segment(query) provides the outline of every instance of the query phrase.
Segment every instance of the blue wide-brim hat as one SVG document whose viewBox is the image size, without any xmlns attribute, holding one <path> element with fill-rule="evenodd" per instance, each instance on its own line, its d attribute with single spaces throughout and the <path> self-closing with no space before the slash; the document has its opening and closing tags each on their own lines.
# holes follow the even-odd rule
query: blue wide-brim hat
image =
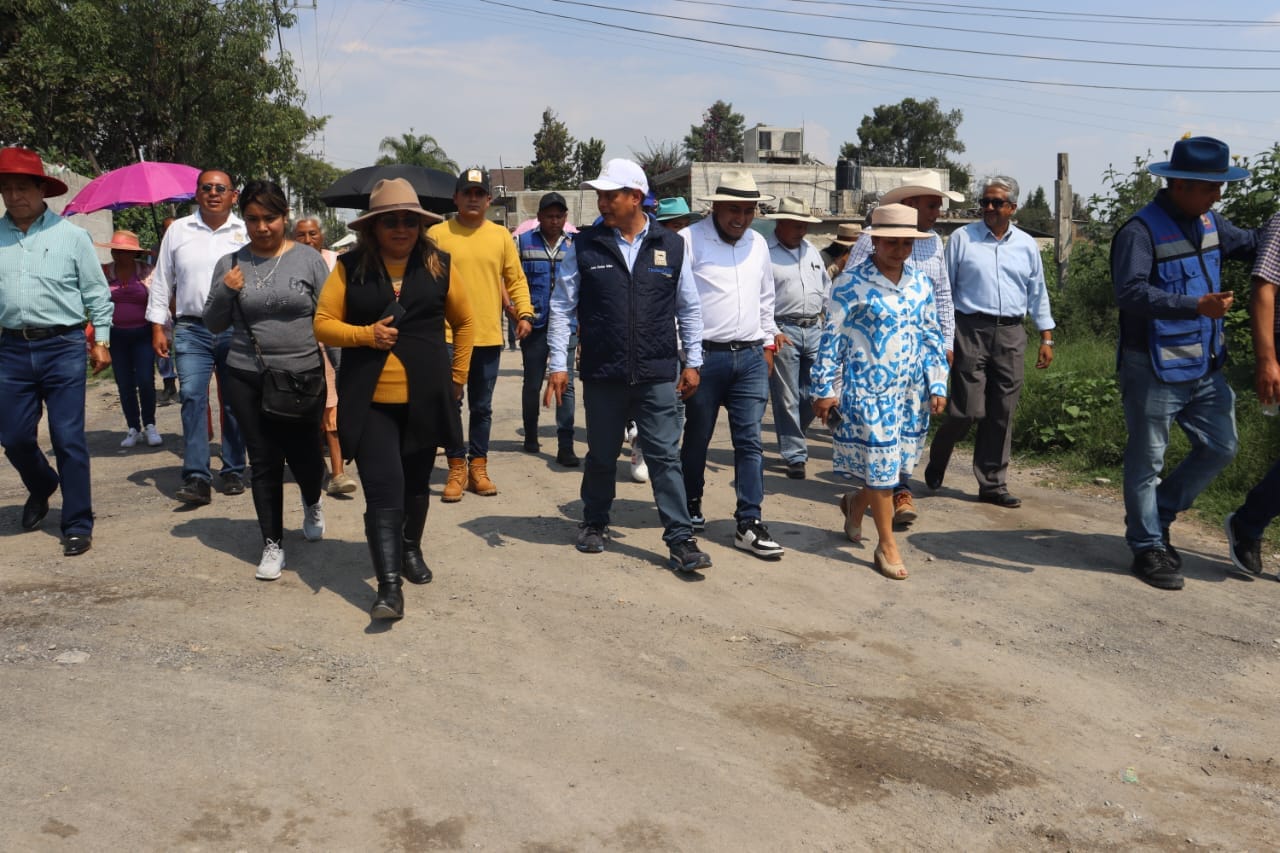
<svg viewBox="0 0 1280 853">
<path fill-rule="evenodd" d="M 1229 147 L 1226 143 L 1214 138 L 1201 136 L 1178 140 L 1174 145 L 1170 160 L 1147 165 L 1149 173 L 1162 177 L 1186 179 L 1213 182 L 1227 182 L 1241 180 L 1249 176 L 1249 171 L 1244 168 L 1230 165 Z"/>
</svg>

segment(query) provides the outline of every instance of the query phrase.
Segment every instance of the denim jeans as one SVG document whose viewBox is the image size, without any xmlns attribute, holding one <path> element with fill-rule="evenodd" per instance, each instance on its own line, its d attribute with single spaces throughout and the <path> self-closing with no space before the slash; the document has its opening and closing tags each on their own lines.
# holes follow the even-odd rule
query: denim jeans
<svg viewBox="0 0 1280 853">
<path fill-rule="evenodd" d="M 807 462 L 807 445 L 804 434 L 814 418 L 810 393 L 810 371 L 817 358 L 823 328 L 820 324 L 804 327 L 793 324 L 779 324 L 779 328 L 793 343 L 779 348 L 774 358 L 774 370 L 770 380 L 772 408 L 780 455 L 786 464 Z"/>
<path fill-rule="evenodd" d="M 449 448 L 445 451 L 448 458 L 488 458 L 492 418 L 492 402 L 503 346 L 473 347 L 465 398 L 470 414 L 468 436 L 469 442 L 468 447 Z M 449 350 L 451 358 L 453 350 L 450 345 Z"/>
<path fill-rule="evenodd" d="M 146 425 L 155 424 L 156 397 L 154 383 L 154 355 L 150 326 L 135 329 L 111 328 L 111 347 L 112 367 L 118 391 L 120 403 L 128 427 L 140 431 Z"/>
<path fill-rule="evenodd" d="M 520 342 L 523 362 L 522 413 L 526 438 L 536 437 L 543 386 L 549 355 L 547 335 L 548 329 L 544 327 L 534 328 L 529 335 Z M 558 447 L 563 449 L 572 447 L 574 434 L 575 397 L 574 386 L 574 354 L 577 347 L 577 334 L 570 336 L 568 347 L 568 385 L 560 403 L 556 407 L 555 414 L 557 429 Z"/>
<path fill-rule="evenodd" d="M 686 492 L 689 499 L 702 498 L 704 490 L 707 450 L 715 429 L 719 408 L 723 405 L 728 415 L 731 440 L 733 445 L 736 492 L 735 520 L 761 519 L 761 506 L 764 494 L 761 425 L 768 396 L 768 370 L 761 345 L 735 351 L 704 350 L 700 384 L 695 394 L 685 401 L 686 420 L 681 457 Z"/>
<path fill-rule="evenodd" d="M 91 497 L 90 460 L 85 431 L 86 379 L 85 333 L 79 329 L 39 341 L 26 341 L 5 335 L 0 341 L 0 442 L 30 495 L 41 499 L 53 495 L 61 483 L 63 494 L 61 530 L 64 535 L 91 535 L 94 523 Z M 36 442 L 43 407 L 48 409 L 49 431 L 57 465 L 56 473 Z"/>
<path fill-rule="evenodd" d="M 1134 553 L 1163 546 L 1162 529 L 1171 526 L 1179 512 L 1189 508 L 1198 494 L 1232 461 L 1238 448 L 1233 394 L 1220 369 L 1200 379 L 1181 383 L 1164 383 L 1156 377 L 1147 352 L 1124 350 L 1120 359 L 1119 382 L 1128 435 L 1123 461 L 1123 490 L 1126 514 L 1126 542 Z M 1170 426 L 1175 421 L 1190 441 L 1191 450 L 1176 469 L 1161 479 Z"/>
<path fill-rule="evenodd" d="M 179 379 L 181 416 L 185 446 L 182 473 L 183 480 L 194 477 L 210 482 L 208 425 L 209 384 L 214 373 L 222 377 L 231 340 L 231 329 L 215 336 L 199 321 L 183 319 L 176 322 L 174 333 L 174 360 Z M 242 475 L 245 467 L 245 447 L 238 424 L 229 405 L 224 401 L 222 412 L 221 462 L 223 474 L 232 473 Z"/>
<path fill-rule="evenodd" d="M 587 421 L 587 450 L 580 493 L 584 504 L 584 522 L 604 527 L 609 523 L 611 506 L 616 493 L 616 468 L 626 422 L 634 419 L 638 429 L 637 440 L 649 469 L 649 477 L 663 530 L 663 539 L 669 545 L 691 537 L 693 532 L 688 510 L 679 456 L 680 435 L 676 418 L 676 387 L 674 381 L 631 385 L 621 382 L 583 381 L 584 408 Z"/>
</svg>

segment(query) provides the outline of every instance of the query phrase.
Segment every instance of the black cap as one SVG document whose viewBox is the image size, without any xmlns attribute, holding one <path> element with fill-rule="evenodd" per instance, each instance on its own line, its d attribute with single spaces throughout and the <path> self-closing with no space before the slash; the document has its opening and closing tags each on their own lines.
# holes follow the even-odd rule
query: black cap
<svg viewBox="0 0 1280 853">
<path fill-rule="evenodd" d="M 538 207 L 538 212 L 552 206 L 560 206 L 567 212 L 568 207 L 566 202 L 562 195 L 556 192 L 549 192 L 541 197 Z"/>
<path fill-rule="evenodd" d="M 484 190 L 486 194 L 490 193 L 488 172 L 478 167 L 472 167 L 463 170 L 458 177 L 455 186 L 455 193 L 465 191 L 468 187 L 477 186 Z"/>
</svg>

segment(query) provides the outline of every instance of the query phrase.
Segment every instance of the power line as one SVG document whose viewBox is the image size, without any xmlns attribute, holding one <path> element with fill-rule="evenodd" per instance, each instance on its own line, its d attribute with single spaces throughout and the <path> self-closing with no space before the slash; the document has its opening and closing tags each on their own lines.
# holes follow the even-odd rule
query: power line
<svg viewBox="0 0 1280 853">
<path fill-rule="evenodd" d="M 1123 25 L 1182 27 L 1256 27 L 1280 25 L 1278 21 L 1268 21 L 1215 18 L 1211 19 L 1177 20 L 1152 16 L 1117 15 L 1101 13 L 973 5 L 965 3 L 963 9 L 956 9 L 954 4 L 925 2 L 921 0 L 910 0 L 906 3 L 890 0 L 891 5 L 886 5 L 840 0 L 786 0 L 790 2 L 813 5 L 919 12 L 934 14 L 989 18 L 993 11 L 1007 18 L 1044 21 L 1069 21 Z"/>
</svg>

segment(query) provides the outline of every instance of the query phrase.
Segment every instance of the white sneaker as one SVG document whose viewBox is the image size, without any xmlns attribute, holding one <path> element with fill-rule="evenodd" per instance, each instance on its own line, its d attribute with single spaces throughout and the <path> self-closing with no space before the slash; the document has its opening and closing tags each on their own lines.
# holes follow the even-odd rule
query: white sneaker
<svg viewBox="0 0 1280 853">
<path fill-rule="evenodd" d="M 638 429 L 634 421 L 628 421 L 624 431 L 624 441 L 628 443 L 634 442 L 638 434 Z"/>
<path fill-rule="evenodd" d="M 267 539 L 255 577 L 261 580 L 271 581 L 279 578 L 285 563 L 285 554 L 279 543 Z"/>
<path fill-rule="evenodd" d="M 752 519 L 738 529 L 735 536 L 735 546 L 764 559 L 777 559 L 783 555 L 784 549 L 777 542 L 773 540 L 768 530 L 761 521 Z"/>
<path fill-rule="evenodd" d="M 634 481 L 640 483 L 648 482 L 649 476 L 649 472 L 640 447 L 634 447 L 632 451 L 631 466 L 631 476 Z"/>
<path fill-rule="evenodd" d="M 162 438 L 154 424 L 147 424 L 144 429 L 147 444 L 153 447 L 162 445 Z"/>
<path fill-rule="evenodd" d="M 125 438 L 121 442 L 120 446 L 124 448 L 131 448 L 135 446 L 141 436 L 138 430 L 130 428 L 127 433 Z"/>
<path fill-rule="evenodd" d="M 321 497 L 314 505 L 303 504 L 304 509 L 303 532 L 304 538 L 309 541 L 316 541 L 321 540 L 326 529 Z"/>
</svg>

